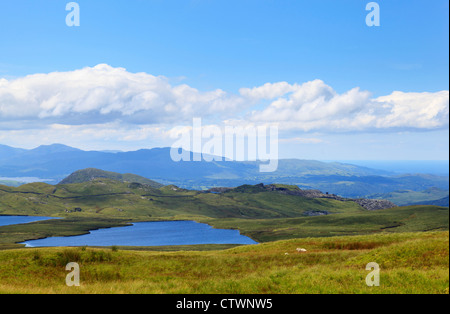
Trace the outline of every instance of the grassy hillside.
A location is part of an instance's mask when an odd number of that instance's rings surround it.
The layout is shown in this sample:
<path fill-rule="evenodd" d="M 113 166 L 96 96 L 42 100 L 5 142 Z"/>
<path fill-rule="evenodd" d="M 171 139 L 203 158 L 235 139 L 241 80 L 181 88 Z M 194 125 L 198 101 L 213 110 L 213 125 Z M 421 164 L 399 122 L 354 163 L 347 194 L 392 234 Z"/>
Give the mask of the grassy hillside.
<path fill-rule="evenodd" d="M 76 235 L 85 233 L 92 229 L 123 225 L 133 221 L 170 220 L 193 220 L 206 223 L 218 228 L 239 229 L 241 233 L 261 242 L 302 237 L 327 237 L 331 236 L 437 230 L 448 230 L 449 224 L 448 208 L 433 206 L 420 206 L 400 207 L 369 212 L 354 202 L 323 198 L 309 198 L 296 195 L 289 195 L 256 186 L 243 186 L 220 193 L 207 193 L 181 189 L 174 186 L 165 186 L 159 189 L 136 183 L 126 183 L 108 179 L 96 179 L 87 182 L 70 184 L 50 185 L 43 183 L 26 184 L 16 188 L 0 186 L 0 215 L 32 215 L 62 217 L 67 219 L 44 221 L 23 225 L 0 227 L 0 247 L 9 248 L 20 245 L 13 244 L 27 240 L 51 236 Z M 283 185 L 277 186 L 292 191 L 299 188 Z M 320 212 L 328 215 L 310 216 L 311 212 Z"/>
<path fill-rule="evenodd" d="M 52 185 L 41 183 L 35 183 L 23 185 L 17 188 L 7 187 L 0 187 L 0 214 L 44 215 L 68 217 L 72 216 L 144 219 L 159 217 L 172 217 L 178 215 L 191 215 L 215 218 L 278 218 L 299 217 L 307 210 L 326 210 L 333 213 L 342 211 L 351 212 L 363 211 L 362 207 L 353 202 L 343 202 L 331 199 L 313 199 L 292 195 L 284 195 L 274 191 L 261 191 L 257 193 L 242 193 L 237 190 L 221 194 L 207 193 L 181 189 L 174 186 L 166 186 L 158 189 L 145 185 L 133 183 L 125 183 L 108 179 L 96 179 L 83 183 Z"/>
<path fill-rule="evenodd" d="M 18 187 L 0 186 L 0 215 L 38 215 L 64 218 L 0 227 L 0 293 L 218 293 L 227 294 L 266 293 L 448 293 L 449 281 L 449 208 L 434 206 L 411 206 L 369 211 L 352 201 L 323 198 L 309 198 L 282 191 L 297 192 L 298 186 L 276 185 L 280 190 L 272 190 L 260 185 L 245 185 L 216 194 L 182 189 L 172 185 L 155 188 L 146 184 L 123 182 L 106 178 L 97 178 L 86 182 L 52 185 L 41 183 L 26 184 Z M 180 220 L 184 219 L 207 223 L 215 227 L 235 229 L 261 243 L 249 246 L 229 245 L 204 245 L 159 247 L 65 248 L 24 248 L 19 242 L 45 237 L 79 235 L 94 229 L 128 225 L 132 221 L 169 220 Z M 81 270 L 81 287 L 68 287 L 65 283 L 66 274 L 65 265 L 70 262 L 78 262 Z M 368 262 L 377 262 L 381 268 L 380 287 L 368 287 L 364 281 L 368 273 L 365 268 Z M 327 213 L 319 216 L 310 216 L 311 212 Z M 298 252 L 296 248 L 304 248 L 307 252 Z"/>
<path fill-rule="evenodd" d="M 327 237 L 345 235 L 357 235 L 366 234 L 389 233 L 412 232 L 434 230 L 449 230 L 449 213 L 448 208 L 433 206 L 410 206 L 374 211 L 350 212 L 323 216 L 290 218 L 246 220 L 242 219 L 213 219 L 204 221 L 218 228 L 236 228 L 246 235 L 263 242 L 276 240 L 309 237 Z"/>
<path fill-rule="evenodd" d="M 159 183 L 154 181 L 134 174 L 122 174 L 114 172 L 111 172 L 93 168 L 88 168 L 86 169 L 78 170 L 67 177 L 60 182 L 60 184 L 83 183 L 99 178 L 104 178 L 124 182 L 145 184 L 151 187 L 158 188 L 164 186 Z"/>
<path fill-rule="evenodd" d="M 321 238 L 309 238 L 280 241 L 250 246 L 242 246 L 220 251 L 168 252 L 133 251 L 87 248 L 48 248 L 0 251 L 0 293 L 132 293 L 231 294 L 262 293 L 266 294 L 285 293 L 361 293 L 375 294 L 396 293 L 449 293 L 449 232 L 428 232 Z M 77 262 L 80 266 L 80 287 L 68 287 L 65 283 L 67 273 L 64 266 L 69 262 Z M 369 272 L 365 268 L 370 261 L 380 264 L 380 286 L 367 287 L 365 280 Z M 298 253 L 296 248 L 306 248 L 306 252 Z"/>
<path fill-rule="evenodd" d="M 368 198 L 379 199 L 386 199 L 400 206 L 409 205 L 427 204 L 431 204 L 435 201 L 441 201 L 443 202 L 438 204 L 441 206 L 448 206 L 448 201 L 446 204 L 443 200 L 449 196 L 449 190 L 444 190 L 437 188 L 430 188 L 422 191 L 400 190 L 388 193 L 374 194 L 368 196 Z"/>

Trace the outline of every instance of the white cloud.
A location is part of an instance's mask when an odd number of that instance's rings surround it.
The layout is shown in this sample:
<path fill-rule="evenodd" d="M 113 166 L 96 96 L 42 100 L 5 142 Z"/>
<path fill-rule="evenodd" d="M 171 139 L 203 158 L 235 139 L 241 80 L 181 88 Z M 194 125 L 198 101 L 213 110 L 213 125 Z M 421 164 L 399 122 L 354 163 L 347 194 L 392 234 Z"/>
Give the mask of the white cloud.
<path fill-rule="evenodd" d="M 71 126 L 70 131 L 76 130 L 80 136 L 107 137 L 125 141 L 147 139 L 151 137 L 168 138 L 167 130 L 177 126 L 191 126 L 193 117 L 202 117 L 205 123 L 213 123 L 221 126 L 232 125 L 261 125 L 278 124 L 281 130 L 334 132 L 339 131 L 365 131 L 411 129 L 426 130 L 448 128 L 449 110 L 449 92 L 417 93 L 394 92 L 390 95 L 372 98 L 371 93 L 356 87 L 340 94 L 321 80 L 315 80 L 301 84 L 282 82 L 269 83 L 251 88 L 242 87 L 236 95 L 220 89 L 208 91 L 200 91 L 186 84 L 172 85 L 167 78 L 143 73 L 131 73 L 123 68 L 115 68 L 105 64 L 95 66 L 73 71 L 31 75 L 10 80 L 0 78 L 0 129 L 3 133 L 28 129 L 53 131 L 56 127 L 62 135 L 65 126 Z M 252 106 L 259 109 L 245 113 Z"/>
<path fill-rule="evenodd" d="M 37 119 L 75 124 L 80 123 L 96 123 L 119 118 L 124 121 L 138 124 L 185 121 L 200 115 L 223 115 L 243 105 L 240 99 L 221 90 L 202 92 L 186 85 L 172 86 L 165 77 L 151 75 L 144 73 L 131 73 L 122 68 L 114 68 L 108 65 L 101 64 L 94 67 L 87 67 L 80 70 L 65 72 L 55 72 L 47 74 L 36 74 L 9 81 L 5 79 L 0 80 L 0 120 L 14 120 Z"/>
<path fill-rule="evenodd" d="M 252 112 L 248 117 L 251 122 L 256 123 L 278 122 L 281 128 L 291 130 L 311 131 L 315 130 L 328 131 L 364 131 L 385 130 L 401 128 L 424 129 L 436 129 L 448 127 L 449 113 L 449 91 L 444 91 L 433 93 L 414 93 L 394 92 L 390 95 L 372 99 L 370 92 L 361 90 L 356 87 L 344 93 L 339 94 L 321 80 L 316 80 L 299 85 L 290 85 L 290 89 L 283 84 L 283 89 L 288 92 L 282 94 L 278 84 L 264 85 L 260 92 L 251 93 L 251 96 L 265 98 L 266 95 L 278 95 L 266 108 Z M 258 87 L 251 91 L 259 91 Z M 269 88 L 274 88 L 273 94 Z"/>
<path fill-rule="evenodd" d="M 433 93 L 407 93 L 396 91 L 390 95 L 376 98 L 374 101 L 380 103 L 387 113 L 376 121 L 376 126 L 380 128 L 405 127 L 425 129 L 448 127 L 449 121 L 449 91 L 444 91 Z"/>
<path fill-rule="evenodd" d="M 295 90 L 296 85 L 291 85 L 286 82 L 279 82 L 275 83 L 267 83 L 262 86 L 258 87 L 250 88 L 241 88 L 239 91 L 242 96 L 247 98 L 256 100 L 267 99 L 272 99 L 280 97 L 286 94 Z"/>

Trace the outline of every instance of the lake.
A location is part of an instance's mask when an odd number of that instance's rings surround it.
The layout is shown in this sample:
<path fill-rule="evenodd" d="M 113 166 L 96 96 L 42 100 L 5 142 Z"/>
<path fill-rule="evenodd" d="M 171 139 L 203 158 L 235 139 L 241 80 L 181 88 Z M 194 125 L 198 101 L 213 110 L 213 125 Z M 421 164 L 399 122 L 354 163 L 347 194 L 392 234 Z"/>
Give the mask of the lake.
<path fill-rule="evenodd" d="M 219 229 L 215 229 L 206 224 L 189 221 L 166 221 L 164 222 L 143 222 L 133 223 L 132 226 L 108 228 L 90 231 L 90 233 L 85 235 L 65 237 L 54 237 L 23 242 L 28 247 L 47 247 L 70 246 L 152 246 L 179 245 L 210 244 L 258 244 L 248 237 L 241 235 L 238 230 Z"/>
<path fill-rule="evenodd" d="M 4 226 L 11 225 L 28 223 L 45 220 L 54 219 L 58 219 L 54 217 L 30 216 L 0 216 L 0 226 Z"/>

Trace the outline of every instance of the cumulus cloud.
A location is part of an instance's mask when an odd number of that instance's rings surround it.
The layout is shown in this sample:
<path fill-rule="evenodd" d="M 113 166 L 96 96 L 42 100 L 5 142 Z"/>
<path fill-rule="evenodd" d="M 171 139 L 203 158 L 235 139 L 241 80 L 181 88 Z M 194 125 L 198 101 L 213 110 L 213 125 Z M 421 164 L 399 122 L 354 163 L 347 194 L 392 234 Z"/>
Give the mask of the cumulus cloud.
<path fill-rule="evenodd" d="M 267 107 L 261 110 L 255 110 L 247 118 L 254 123 L 278 122 L 281 128 L 306 131 L 318 130 L 327 131 L 356 131 L 385 130 L 401 128 L 416 129 L 429 129 L 448 128 L 449 112 L 449 91 L 444 91 L 433 93 L 414 93 L 394 92 L 390 95 L 380 97 L 373 99 L 370 92 L 361 90 L 356 87 L 346 92 L 339 94 L 321 80 L 316 80 L 300 85 L 281 85 L 273 84 L 244 91 L 250 93 L 253 98 L 258 97 L 267 99 L 267 95 L 277 95 Z M 282 94 L 280 86 L 286 92 Z"/>
<path fill-rule="evenodd" d="M 297 87 L 297 85 L 291 85 L 286 82 L 278 82 L 276 83 L 267 83 L 262 86 L 251 88 L 242 88 L 239 90 L 240 94 L 250 100 L 252 99 L 257 101 L 263 99 L 272 99 L 280 97 L 290 92 L 294 91 Z"/>
<path fill-rule="evenodd" d="M 390 95 L 376 98 L 374 101 L 380 105 L 384 110 L 384 115 L 376 120 L 376 126 L 380 128 L 405 127 L 429 129 L 444 127 L 448 127 L 449 123 L 449 91 L 444 91 L 433 93 L 407 93 L 396 91 Z"/>
<path fill-rule="evenodd" d="M 277 123 L 281 129 L 297 131 L 360 131 L 410 129 L 431 129 L 448 128 L 449 110 L 449 91 L 430 93 L 408 93 L 396 91 L 389 95 L 373 98 L 370 92 L 354 87 L 340 94 L 320 79 L 301 84 L 282 82 L 269 83 L 251 88 L 242 87 L 237 95 L 220 89 L 201 91 L 186 84 L 172 85 L 167 78 L 144 73 L 132 73 L 123 68 L 115 68 L 105 64 L 73 71 L 30 75 L 12 80 L 0 79 L 0 129 L 4 130 L 42 129 L 57 125 L 61 128 L 65 125 L 79 126 L 88 130 L 100 130 L 103 124 L 108 131 L 112 122 L 126 128 L 124 140 L 135 138 L 144 138 L 149 134 L 160 133 L 167 136 L 164 132 L 175 126 L 192 125 L 192 118 L 215 119 L 213 123 L 228 125 L 265 125 Z M 148 128 L 158 125 L 157 131 Z M 248 112 L 254 106 L 259 109 Z M 100 135 L 106 132 L 93 132 Z"/>
<path fill-rule="evenodd" d="M 242 100 L 219 89 L 211 91 L 203 92 L 184 84 L 176 86 L 172 86 L 165 77 L 152 75 L 144 73 L 131 73 L 122 68 L 114 68 L 105 64 L 101 64 L 94 67 L 87 67 L 79 70 L 67 72 L 55 72 L 47 74 L 36 74 L 9 81 L 5 79 L 0 80 L 0 120 L 16 120 L 37 119 L 75 124 L 82 123 L 95 123 L 117 119 L 138 124 L 185 121 L 199 115 L 216 115 L 220 116 L 242 105 Z"/>

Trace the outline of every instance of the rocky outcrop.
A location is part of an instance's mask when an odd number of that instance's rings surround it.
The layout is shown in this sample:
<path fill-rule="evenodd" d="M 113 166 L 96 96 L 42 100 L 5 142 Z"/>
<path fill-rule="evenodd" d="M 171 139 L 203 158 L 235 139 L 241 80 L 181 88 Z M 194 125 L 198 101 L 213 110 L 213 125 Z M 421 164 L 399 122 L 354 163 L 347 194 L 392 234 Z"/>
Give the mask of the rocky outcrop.
<path fill-rule="evenodd" d="M 297 191 L 289 191 L 285 194 L 294 195 L 296 195 L 309 198 L 324 198 L 333 199 L 341 201 L 345 201 L 349 199 L 338 196 L 334 194 L 330 194 L 322 193 L 321 191 L 317 190 L 299 190 Z"/>
<path fill-rule="evenodd" d="M 387 200 L 362 199 L 355 199 L 345 198 L 338 196 L 334 194 L 325 194 L 318 190 L 302 190 L 298 191 L 290 191 L 285 194 L 297 195 L 310 198 L 325 198 L 332 199 L 340 201 L 351 201 L 355 202 L 365 209 L 368 210 L 376 210 L 392 208 L 398 206 L 393 203 Z"/>
<path fill-rule="evenodd" d="M 375 210 L 386 209 L 396 207 L 398 206 L 387 200 L 366 199 L 351 199 L 362 207 L 368 210 Z"/>
<path fill-rule="evenodd" d="M 246 185 L 235 188 L 218 187 L 209 189 L 207 192 L 214 193 L 222 193 L 233 190 L 242 192 L 251 191 L 255 192 L 274 191 L 278 192 L 282 194 L 299 196 L 309 198 L 323 198 L 332 199 L 340 201 L 351 201 L 355 202 L 365 209 L 370 211 L 398 207 L 395 204 L 387 200 L 365 199 L 353 199 L 341 197 L 334 194 L 323 193 L 319 190 L 302 190 L 296 186 L 282 185 L 271 184 L 267 185 L 262 183 L 255 185 Z M 314 211 L 306 212 L 306 215 L 310 216 L 325 215 L 330 214 L 327 212 L 321 213 Z"/>

